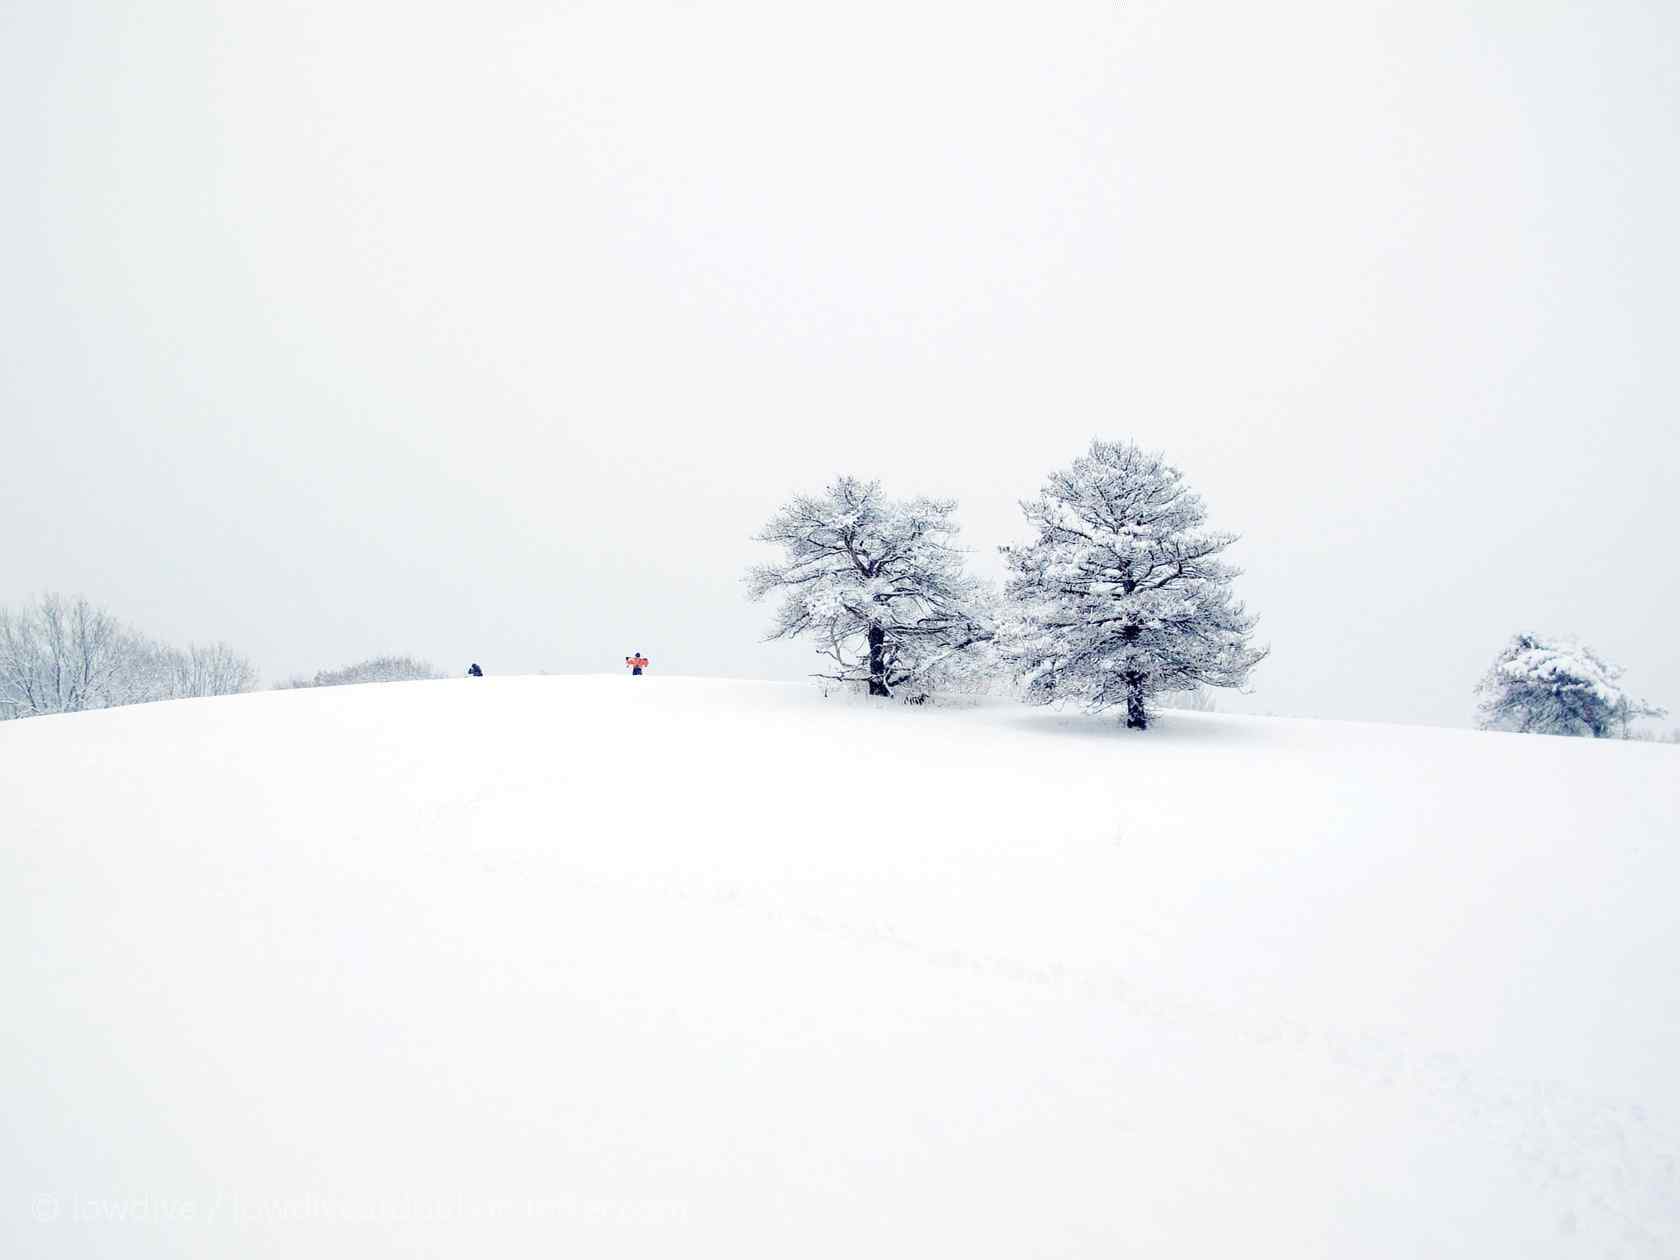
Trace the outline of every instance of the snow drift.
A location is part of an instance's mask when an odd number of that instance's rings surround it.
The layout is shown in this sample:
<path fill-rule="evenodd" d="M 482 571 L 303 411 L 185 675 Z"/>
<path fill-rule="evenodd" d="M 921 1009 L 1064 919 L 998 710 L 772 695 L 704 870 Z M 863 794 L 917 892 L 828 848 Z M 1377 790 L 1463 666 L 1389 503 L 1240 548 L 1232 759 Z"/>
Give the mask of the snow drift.
<path fill-rule="evenodd" d="M 823 698 L 808 687 L 653 677 L 451 680 L 178 702 L 0 725 L 4 1126 L 0 1126 L 1 1251 L 30 1256 L 742 1256 L 1675 1255 L 1680 1249 L 1680 773 L 1674 747 L 1352 724 L 1174 714 L 1145 736 L 1101 720 L 1001 704 L 914 708 Z"/>

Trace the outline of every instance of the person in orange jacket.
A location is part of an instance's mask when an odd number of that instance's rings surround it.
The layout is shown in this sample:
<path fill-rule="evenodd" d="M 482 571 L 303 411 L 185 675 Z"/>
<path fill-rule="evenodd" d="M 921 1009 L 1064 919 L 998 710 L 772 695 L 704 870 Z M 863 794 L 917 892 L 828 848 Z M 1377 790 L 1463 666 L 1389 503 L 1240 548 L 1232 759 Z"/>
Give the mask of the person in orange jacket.
<path fill-rule="evenodd" d="M 627 667 L 631 668 L 632 676 L 640 676 L 649 665 L 650 661 L 638 651 L 634 655 L 625 657 Z"/>

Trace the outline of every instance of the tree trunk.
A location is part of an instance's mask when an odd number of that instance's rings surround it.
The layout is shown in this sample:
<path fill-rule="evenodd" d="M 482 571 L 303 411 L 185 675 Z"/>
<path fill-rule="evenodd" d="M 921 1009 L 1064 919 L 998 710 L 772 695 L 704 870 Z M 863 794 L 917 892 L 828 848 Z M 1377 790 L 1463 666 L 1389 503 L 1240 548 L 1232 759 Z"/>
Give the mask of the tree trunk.
<path fill-rule="evenodd" d="M 1126 727 L 1130 729 L 1145 730 L 1148 724 L 1144 688 L 1144 677 L 1140 674 L 1128 674 L 1125 680 L 1128 686 Z"/>
<path fill-rule="evenodd" d="M 868 632 L 869 658 L 869 695 L 887 697 L 891 694 L 886 683 L 886 668 L 884 658 L 884 629 L 878 625 L 872 625 Z"/>
<path fill-rule="evenodd" d="M 1144 688 L 1145 674 L 1137 672 L 1128 672 L 1123 676 L 1127 687 L 1127 711 L 1126 728 L 1142 730 L 1147 729 L 1147 714 Z M 1135 642 L 1140 636 L 1140 627 L 1134 624 L 1127 624 L 1121 628 L 1120 639 L 1129 645 Z M 1127 582 L 1128 594 L 1133 584 Z"/>

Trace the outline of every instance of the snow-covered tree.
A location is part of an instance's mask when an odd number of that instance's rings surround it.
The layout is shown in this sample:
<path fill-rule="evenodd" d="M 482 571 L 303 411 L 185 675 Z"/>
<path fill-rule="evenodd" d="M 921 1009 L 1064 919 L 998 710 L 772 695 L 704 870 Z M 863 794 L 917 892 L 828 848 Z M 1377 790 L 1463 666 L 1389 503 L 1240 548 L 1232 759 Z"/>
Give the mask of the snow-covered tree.
<path fill-rule="evenodd" d="M 999 634 L 1000 652 L 1024 683 L 1024 697 L 1031 702 L 1077 701 L 1093 712 L 1124 705 L 1128 728 L 1146 729 L 1155 696 L 1202 687 L 1240 687 L 1266 652 L 1249 644 L 1255 620 L 1232 595 L 1231 584 L 1238 571 L 1217 558 L 1237 536 L 1205 529 L 1205 505 L 1160 453 L 1144 451 L 1133 443 L 1093 441 L 1088 454 L 1050 476 L 1038 497 L 1021 505 L 1037 536 L 1024 546 L 1003 548 L 1010 575 L 1005 592 L 1012 608 Z"/>
<path fill-rule="evenodd" d="M 1624 671 L 1576 640 L 1520 634 L 1513 637 L 1475 688 L 1480 697 L 1477 717 L 1482 728 L 1603 738 L 1618 733 L 1626 734 L 1630 722 L 1645 717 L 1661 718 L 1667 711 L 1627 695 L 1618 682 Z"/>
<path fill-rule="evenodd" d="M 840 477 L 819 496 L 797 495 L 781 508 L 754 540 L 779 546 L 785 555 L 780 563 L 752 567 L 747 576 L 748 596 L 756 601 L 774 593 L 782 596 L 768 638 L 811 637 L 834 665 L 820 677 L 867 683 L 869 695 L 888 696 L 904 685 L 932 686 L 942 674 L 956 670 L 992 637 L 984 587 L 964 572 L 964 554 L 956 545 L 955 501 L 926 497 L 895 501 L 883 495 L 879 482 Z"/>

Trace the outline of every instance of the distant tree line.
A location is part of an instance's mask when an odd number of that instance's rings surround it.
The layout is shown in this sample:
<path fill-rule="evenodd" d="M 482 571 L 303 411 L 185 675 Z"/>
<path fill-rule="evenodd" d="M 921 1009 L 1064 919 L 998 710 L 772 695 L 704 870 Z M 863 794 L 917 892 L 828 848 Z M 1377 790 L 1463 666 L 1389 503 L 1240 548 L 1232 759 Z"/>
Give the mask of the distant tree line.
<path fill-rule="evenodd" d="M 260 686 L 259 671 L 249 659 L 224 642 L 173 647 L 140 633 L 84 598 L 48 594 L 16 608 L 0 607 L 0 721 L 172 699 L 226 695 L 254 691 Z M 280 688 L 314 687 L 438 678 L 444 676 L 428 662 L 411 656 L 390 655 L 285 681 Z"/>
<path fill-rule="evenodd" d="M 177 698 L 231 694 L 256 689 L 259 679 L 254 664 L 225 643 L 195 644 L 179 649 L 144 636 L 84 599 L 49 594 L 16 609 L 0 607 L 0 719 L 12 719 Z"/>
<path fill-rule="evenodd" d="M 277 685 L 279 689 L 323 687 L 369 683 L 439 679 L 445 677 L 430 662 L 409 656 L 382 656 L 332 670 L 322 670 L 310 677 L 296 676 Z"/>

